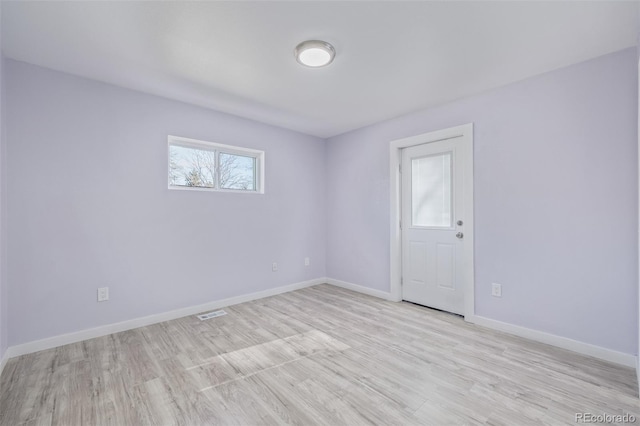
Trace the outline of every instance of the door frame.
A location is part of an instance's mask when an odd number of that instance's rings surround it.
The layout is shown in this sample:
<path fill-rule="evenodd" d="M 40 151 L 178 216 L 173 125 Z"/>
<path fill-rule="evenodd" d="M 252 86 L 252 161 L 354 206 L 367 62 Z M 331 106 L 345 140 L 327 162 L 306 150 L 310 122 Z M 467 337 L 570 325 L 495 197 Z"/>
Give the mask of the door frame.
<path fill-rule="evenodd" d="M 465 160 L 463 181 L 464 191 L 463 197 L 465 206 L 469 206 L 469 211 L 465 213 L 464 222 L 464 231 L 467 242 L 465 249 L 465 258 L 471 260 L 463 267 L 464 297 L 464 316 L 466 321 L 473 321 L 475 313 L 474 292 L 475 287 L 474 276 L 474 226 L 473 173 L 473 122 L 463 125 L 417 135 L 396 140 L 390 142 L 390 283 L 390 298 L 395 301 L 402 301 L 401 277 L 402 273 L 402 233 L 400 228 L 401 212 L 401 185 L 400 168 L 403 148 L 461 137 L 463 141 L 463 149 L 465 153 Z"/>

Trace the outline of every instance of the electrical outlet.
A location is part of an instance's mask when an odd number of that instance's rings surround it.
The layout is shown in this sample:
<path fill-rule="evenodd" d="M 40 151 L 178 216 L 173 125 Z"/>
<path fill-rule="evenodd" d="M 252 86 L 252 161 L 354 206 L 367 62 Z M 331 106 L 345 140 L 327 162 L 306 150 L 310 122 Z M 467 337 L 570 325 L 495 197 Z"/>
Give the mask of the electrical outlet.
<path fill-rule="evenodd" d="M 304 261 L 304 265 L 307 266 L 311 265 L 310 264 L 310 259 L 309 257 L 305 257 Z"/>
<path fill-rule="evenodd" d="M 497 283 L 492 283 L 492 296 L 497 297 L 501 297 L 502 295 L 502 285 Z"/>
<path fill-rule="evenodd" d="M 272 271 L 274 272 L 278 271 L 278 264 L 275 262 L 273 262 L 272 265 Z"/>
<path fill-rule="evenodd" d="M 97 298 L 98 302 L 108 301 L 109 299 L 109 288 L 107 287 L 97 288 Z"/>

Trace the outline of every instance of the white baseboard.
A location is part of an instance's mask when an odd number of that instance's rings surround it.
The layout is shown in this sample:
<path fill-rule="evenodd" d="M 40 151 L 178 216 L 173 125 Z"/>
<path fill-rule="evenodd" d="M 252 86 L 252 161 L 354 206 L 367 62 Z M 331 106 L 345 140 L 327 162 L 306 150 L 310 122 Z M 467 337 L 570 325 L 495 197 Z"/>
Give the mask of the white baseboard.
<path fill-rule="evenodd" d="M 639 385 L 640 387 L 640 369 L 639 358 L 631 354 L 624 353 L 590 344 L 532 329 L 511 324 L 476 315 L 465 316 L 466 321 L 485 327 L 515 335 L 521 337 L 569 350 L 575 352 L 636 369 Z M 327 278 L 326 282 L 332 285 L 372 296 L 391 301 L 397 301 L 390 293 L 335 279 Z"/>
<path fill-rule="evenodd" d="M 475 316 L 465 317 L 466 321 L 488 328 L 504 332 L 535 341 L 547 344 L 597 358 L 606 361 L 629 367 L 636 367 L 636 356 L 629 354 L 578 341 L 568 338 L 540 331 L 503 322 L 480 316 Z"/>
<path fill-rule="evenodd" d="M 111 334 L 192 315 L 206 311 L 213 310 L 276 295 L 320 284 L 326 283 L 326 278 L 319 278 L 312 280 L 306 281 L 248 294 L 210 302 L 203 304 L 138 318 L 79 331 L 30 342 L 9 347 L 5 354 L 5 358 L 11 358 L 89 339 L 100 337 Z"/>
<path fill-rule="evenodd" d="M 9 358 L 8 349 L 7 349 L 0 359 L 0 377 L 1 377 L 3 370 Z"/>
<path fill-rule="evenodd" d="M 328 284 L 346 289 L 365 294 L 387 300 L 392 301 L 398 301 L 393 298 L 390 293 L 379 290 L 372 289 L 367 287 L 352 283 L 330 278 L 327 278 L 326 281 Z"/>
<path fill-rule="evenodd" d="M 636 369 L 637 381 L 639 393 L 640 393 L 640 354 L 634 358 L 636 358 Z"/>
<path fill-rule="evenodd" d="M 390 293 L 343 281 L 330 278 L 318 278 L 316 279 L 216 301 L 116 323 L 61 335 L 9 347 L 0 361 L 0 375 L 9 358 L 40 351 L 93 338 L 101 337 L 107 335 L 199 313 L 204 311 L 213 310 L 280 294 L 324 283 L 387 300 L 396 301 Z M 635 367 L 640 381 L 640 367 L 638 357 L 624 353 L 559 336 L 475 315 L 464 317 L 468 322 L 521 337 L 540 342 L 629 367 Z"/>

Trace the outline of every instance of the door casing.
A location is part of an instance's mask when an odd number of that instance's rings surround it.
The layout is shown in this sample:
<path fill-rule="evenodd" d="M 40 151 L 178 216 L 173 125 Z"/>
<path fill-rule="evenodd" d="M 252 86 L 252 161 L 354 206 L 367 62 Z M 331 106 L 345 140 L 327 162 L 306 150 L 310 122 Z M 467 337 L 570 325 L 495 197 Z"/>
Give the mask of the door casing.
<path fill-rule="evenodd" d="M 463 179 L 464 187 L 464 203 L 467 208 L 465 215 L 465 239 L 469 239 L 465 249 L 470 251 L 465 257 L 470 260 L 462 267 L 464 287 L 464 316 L 467 321 L 472 321 L 475 315 L 474 292 L 474 228 L 473 177 L 473 123 L 463 125 L 392 141 L 390 145 L 390 281 L 390 298 L 395 301 L 402 301 L 401 277 L 402 271 L 402 235 L 400 227 L 401 211 L 401 186 L 400 169 L 402 149 L 408 147 L 455 138 L 462 138 L 467 160 Z"/>

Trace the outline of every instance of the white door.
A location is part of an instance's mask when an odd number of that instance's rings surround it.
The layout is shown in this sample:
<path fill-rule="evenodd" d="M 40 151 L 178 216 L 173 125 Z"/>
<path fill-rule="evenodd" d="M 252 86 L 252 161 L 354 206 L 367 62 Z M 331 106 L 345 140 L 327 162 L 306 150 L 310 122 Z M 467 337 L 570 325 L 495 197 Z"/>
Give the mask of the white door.
<path fill-rule="evenodd" d="M 465 142 L 463 136 L 410 147 L 402 149 L 401 171 L 402 285 L 402 296 L 404 300 L 462 315 L 465 311 L 465 263 L 472 260 L 464 258 L 472 253 L 466 245 L 471 239 L 465 239 L 465 212 L 471 212 L 472 206 L 465 206 L 465 168 L 471 160 L 463 146 Z"/>

